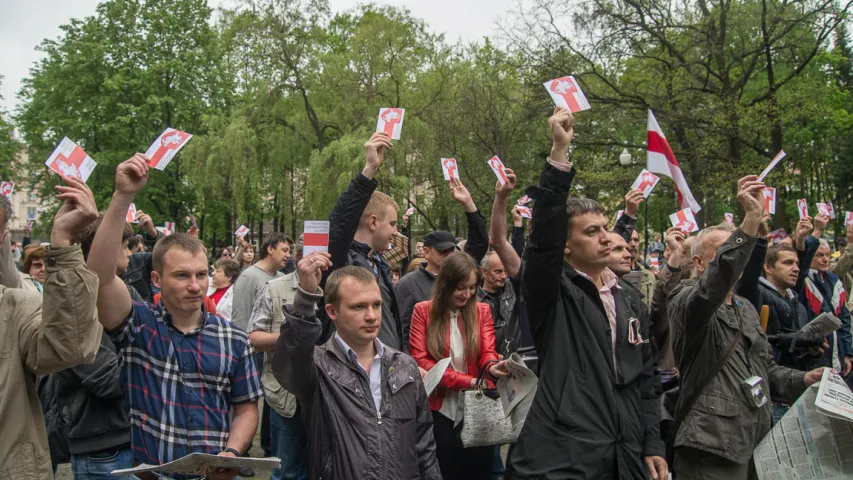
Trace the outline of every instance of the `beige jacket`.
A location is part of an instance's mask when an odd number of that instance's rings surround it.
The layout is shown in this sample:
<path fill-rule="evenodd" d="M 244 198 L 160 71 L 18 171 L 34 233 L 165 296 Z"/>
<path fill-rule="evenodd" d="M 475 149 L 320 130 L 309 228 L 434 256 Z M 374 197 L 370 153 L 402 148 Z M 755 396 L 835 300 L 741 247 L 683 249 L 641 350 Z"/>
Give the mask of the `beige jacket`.
<path fill-rule="evenodd" d="M 41 480 L 53 478 L 44 420 L 36 386 L 36 377 L 59 371 L 83 363 L 93 363 L 102 335 L 102 327 L 98 320 L 96 307 L 98 283 L 96 275 L 86 269 L 79 245 L 46 252 L 46 281 L 44 287 L 44 297 L 34 292 L 0 286 L 0 407 L 0 480 Z"/>

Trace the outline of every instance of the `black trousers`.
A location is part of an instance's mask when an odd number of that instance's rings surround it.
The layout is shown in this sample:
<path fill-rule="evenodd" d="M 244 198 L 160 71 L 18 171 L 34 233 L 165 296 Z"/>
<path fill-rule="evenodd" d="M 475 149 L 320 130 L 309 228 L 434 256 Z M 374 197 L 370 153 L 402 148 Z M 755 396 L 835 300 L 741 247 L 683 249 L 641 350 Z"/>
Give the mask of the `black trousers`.
<path fill-rule="evenodd" d="M 437 411 L 433 411 L 434 428 L 433 428 L 436 445 L 436 454 L 442 475 L 444 480 L 491 480 L 494 446 L 465 448 L 462 443 L 460 435 L 462 427 L 462 423 L 454 429 L 454 422 Z"/>
<path fill-rule="evenodd" d="M 265 401 L 261 412 L 260 439 L 261 447 L 265 456 L 271 456 L 270 421 L 270 410 Z M 254 358 L 259 376 L 263 372 L 264 362 L 264 352 L 256 352 Z"/>

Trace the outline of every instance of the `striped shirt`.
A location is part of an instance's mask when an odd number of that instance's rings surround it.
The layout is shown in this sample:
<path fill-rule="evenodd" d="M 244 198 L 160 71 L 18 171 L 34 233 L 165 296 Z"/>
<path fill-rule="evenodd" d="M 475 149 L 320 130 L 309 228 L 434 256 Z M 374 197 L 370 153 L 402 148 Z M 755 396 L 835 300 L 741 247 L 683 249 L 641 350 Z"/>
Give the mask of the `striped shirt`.
<path fill-rule="evenodd" d="M 131 423 L 131 445 L 136 462 L 161 465 L 195 452 L 217 454 L 225 449 L 230 429 L 230 414 L 232 405 L 257 401 L 262 395 L 259 375 L 252 357 L 254 352 L 246 333 L 222 318 L 202 309 L 203 320 L 202 325 L 186 334 L 175 328 L 163 305 L 153 306 L 134 302 L 131 312 L 118 330 L 110 333 L 112 340 L 121 351 L 125 406 L 129 412 Z"/>

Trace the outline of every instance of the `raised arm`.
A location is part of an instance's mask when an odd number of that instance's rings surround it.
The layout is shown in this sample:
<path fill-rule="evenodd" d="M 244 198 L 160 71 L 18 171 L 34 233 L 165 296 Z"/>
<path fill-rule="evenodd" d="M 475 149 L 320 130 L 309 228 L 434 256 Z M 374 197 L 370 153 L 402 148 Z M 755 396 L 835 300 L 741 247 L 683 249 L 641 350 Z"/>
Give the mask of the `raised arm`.
<path fill-rule="evenodd" d="M 516 177 L 514 173 L 511 169 L 506 169 L 506 174 L 508 179 L 507 183 L 502 185 L 498 180 L 495 187 L 496 193 L 492 211 L 490 226 L 490 244 L 500 259 L 504 266 L 508 278 L 514 281 L 517 280 L 521 264 L 520 258 L 513 246 L 507 239 L 507 229 L 506 212 L 509 195 L 514 188 L 516 181 Z"/>
<path fill-rule="evenodd" d="M 142 236 L 144 245 L 149 248 L 153 248 L 160 239 L 163 238 L 163 234 L 159 231 L 156 228 L 151 217 L 141 210 L 137 210 L 136 219 L 139 223 L 139 227 L 143 232 Z"/>
<path fill-rule="evenodd" d="M 660 352 L 668 353 L 671 348 L 669 340 L 670 326 L 667 310 L 667 300 L 670 294 L 682 279 L 682 267 L 689 258 L 689 254 L 684 245 L 684 234 L 675 226 L 666 231 L 666 241 L 670 251 L 670 257 L 662 269 L 652 295 L 652 303 L 650 311 L 650 324 L 651 334 L 657 345 Z M 665 356 L 661 355 L 662 360 Z"/>
<path fill-rule="evenodd" d="M 51 245 L 45 256 L 46 274 L 41 308 L 19 320 L 18 345 L 22 362 L 37 375 L 45 375 L 77 365 L 94 361 L 101 341 L 103 330 L 99 323 L 96 308 L 97 278 L 93 273 L 86 269 L 79 245 L 71 246 L 72 241 L 86 227 L 98 218 L 93 196 L 87 185 L 78 179 L 62 177 L 66 186 L 57 186 L 58 197 L 63 203 L 56 214 L 51 235 Z"/>
<path fill-rule="evenodd" d="M 766 224 L 769 220 L 769 214 L 765 213 L 764 220 L 759 228 L 758 237 L 756 244 L 739 280 L 736 285 L 735 292 L 739 295 L 747 299 L 755 307 L 757 311 L 761 310 L 759 290 L 759 281 L 765 262 L 766 255 L 768 247 L 767 237 L 769 233 L 769 229 Z"/>
<path fill-rule="evenodd" d="M 488 251 L 489 241 L 485 219 L 475 205 L 469 192 L 459 179 L 454 179 L 448 182 L 452 198 L 460 204 L 465 212 L 468 226 L 468 236 L 464 250 L 479 263 Z"/>
<path fill-rule="evenodd" d="M 362 172 L 356 175 L 338 199 L 329 217 L 330 226 L 329 245 L 329 253 L 331 254 L 332 268 L 324 272 L 322 286 L 333 270 L 347 265 L 348 253 L 356 234 L 361 217 L 370 199 L 378 184 L 375 178 L 384 160 L 385 151 L 392 149 L 392 142 L 386 133 L 374 133 L 364 145 L 366 164 Z"/>
<path fill-rule="evenodd" d="M 525 232 L 523 218 L 516 204 L 511 211 L 513 222 L 510 243 L 520 259 L 523 254 L 526 240 L 525 239 Z"/>
<path fill-rule="evenodd" d="M 552 149 L 548 161 L 545 165 L 537 186 L 528 189 L 528 195 L 536 201 L 533 209 L 532 228 L 525 254 L 525 267 L 522 272 L 522 290 L 529 308 L 531 327 L 535 334 L 539 322 L 546 318 L 553 318 L 538 310 L 551 309 L 560 290 L 560 278 L 562 274 L 564 262 L 564 251 L 568 233 L 568 217 L 566 209 L 566 203 L 575 171 L 567 159 L 568 148 L 573 138 L 573 117 L 567 109 L 558 106 L 549 120 L 552 139 Z"/>
<path fill-rule="evenodd" d="M 116 173 L 116 190 L 93 241 L 91 251 L 100 253 L 88 257 L 88 266 L 98 277 L 98 306 L 99 318 L 105 329 L 112 331 L 118 329 L 131 310 L 132 304 L 130 295 L 123 281 L 116 274 L 116 264 L 117 254 L 121 247 L 122 234 L 126 220 L 126 214 L 129 206 L 148 180 L 148 157 L 138 153 L 118 166 Z"/>
<path fill-rule="evenodd" d="M 799 271 L 797 282 L 793 290 L 798 293 L 802 291 L 805 284 L 805 281 L 808 276 L 811 264 L 819 246 L 819 241 L 814 237 L 809 234 L 813 229 L 812 219 L 809 217 L 804 217 L 799 221 L 794 238 L 794 244 L 797 251 Z"/>
<path fill-rule="evenodd" d="M 618 218 L 614 226 L 613 232 L 621 236 L 630 244 L 632 239 L 632 235 L 635 228 L 640 203 L 644 200 L 643 190 L 630 190 L 625 196 L 625 209 L 622 216 Z"/>

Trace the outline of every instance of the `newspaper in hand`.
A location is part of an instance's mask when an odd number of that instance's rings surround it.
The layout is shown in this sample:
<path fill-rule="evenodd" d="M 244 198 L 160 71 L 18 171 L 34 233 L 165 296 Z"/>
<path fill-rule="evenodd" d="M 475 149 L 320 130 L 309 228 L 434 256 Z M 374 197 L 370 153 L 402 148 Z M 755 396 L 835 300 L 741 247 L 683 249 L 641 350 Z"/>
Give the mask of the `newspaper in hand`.
<path fill-rule="evenodd" d="M 141 464 L 134 468 L 115 470 L 110 473 L 114 476 L 125 476 L 143 472 L 161 472 L 174 474 L 197 475 L 203 475 L 219 468 L 231 469 L 252 468 L 277 468 L 282 461 L 278 458 L 273 457 L 263 458 L 231 457 L 200 453 L 192 453 L 179 459 L 160 465 Z"/>
<path fill-rule="evenodd" d="M 825 367 L 823 373 L 815 405 L 818 412 L 836 418 L 853 422 L 853 393 L 842 378 L 836 371 Z"/>
<path fill-rule="evenodd" d="M 427 396 L 431 395 L 432 393 L 437 387 L 446 370 L 450 364 L 451 358 L 448 357 L 437 362 L 424 377 L 423 380 Z"/>
<path fill-rule="evenodd" d="M 506 417 L 510 417 L 519 404 L 534 394 L 538 384 L 538 378 L 525 364 L 521 356 L 517 352 L 510 355 L 506 364 L 506 369 L 510 373 L 510 377 L 503 377 L 497 380 L 497 386 L 503 406 L 504 413 Z"/>
<path fill-rule="evenodd" d="M 804 339 L 813 340 L 818 340 L 826 337 L 837 330 L 841 327 L 841 320 L 831 313 L 825 312 L 815 318 L 801 329 L 799 332 Z"/>

